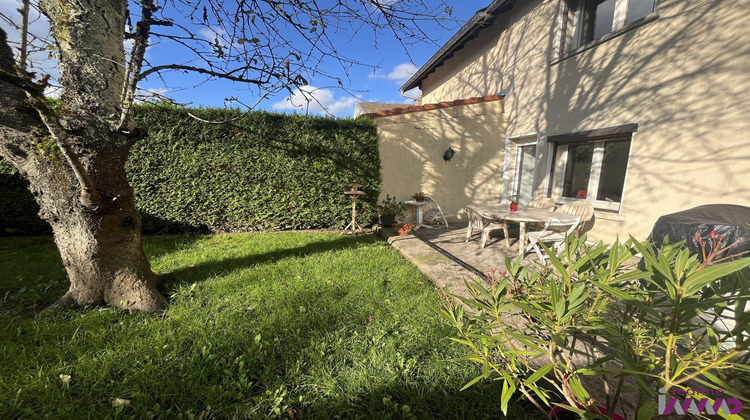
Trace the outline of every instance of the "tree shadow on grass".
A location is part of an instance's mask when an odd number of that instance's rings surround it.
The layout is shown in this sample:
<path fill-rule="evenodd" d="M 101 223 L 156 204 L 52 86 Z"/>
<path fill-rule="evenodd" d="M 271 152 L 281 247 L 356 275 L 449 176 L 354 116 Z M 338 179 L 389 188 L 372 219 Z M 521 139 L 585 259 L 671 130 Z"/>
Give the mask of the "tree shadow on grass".
<path fill-rule="evenodd" d="M 296 247 L 277 249 L 273 251 L 199 263 L 192 266 L 184 267 L 161 274 L 160 279 L 164 288 L 169 289 L 185 284 L 205 281 L 219 274 L 256 266 L 278 262 L 283 259 L 293 257 L 304 257 L 317 253 L 321 253 L 365 246 L 372 244 L 378 240 L 371 236 L 359 236 L 351 237 L 343 236 L 332 241 L 327 237 L 323 237 L 319 240 Z M 174 251 L 185 245 L 178 242 L 164 248 L 163 253 L 168 253 L 170 248 Z M 195 236 L 193 240 L 206 237 Z"/>
<path fill-rule="evenodd" d="M 205 224 L 193 225 L 183 222 L 170 220 L 142 211 L 141 212 L 141 230 L 144 235 L 148 235 L 153 234 L 157 235 L 180 234 L 206 234 L 210 233 L 210 229 Z"/>

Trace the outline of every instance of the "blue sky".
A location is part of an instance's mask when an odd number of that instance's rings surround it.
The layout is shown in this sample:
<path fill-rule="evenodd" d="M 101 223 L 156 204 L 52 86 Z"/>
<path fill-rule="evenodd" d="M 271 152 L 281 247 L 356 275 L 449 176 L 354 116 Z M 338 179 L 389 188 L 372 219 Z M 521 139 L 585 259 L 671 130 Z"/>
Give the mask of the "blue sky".
<path fill-rule="evenodd" d="M 320 71 L 334 74 L 342 79 L 345 90 L 333 87 L 330 79 L 314 76 L 308 79 L 309 86 L 304 89 L 316 98 L 308 104 L 298 92 L 290 96 L 288 92 L 271 96 L 257 104 L 257 109 L 318 114 L 328 113 L 338 116 L 351 116 L 356 102 L 369 101 L 404 103 L 413 101 L 400 95 L 399 88 L 414 70 L 427 61 L 459 28 L 459 24 L 448 25 L 453 29 L 444 29 L 433 23 L 428 30 L 432 41 L 408 47 L 408 53 L 396 39 L 385 33 L 374 40 L 371 33 L 364 31 L 356 36 L 350 31 L 340 30 L 332 34 L 334 44 L 344 54 L 378 68 L 353 66 L 345 72 L 337 63 L 329 61 L 321 63 Z M 156 77 L 151 77 L 142 83 L 141 88 L 166 95 L 178 102 L 198 106 L 226 106 L 225 98 L 235 97 L 245 105 L 255 105 L 260 98 L 256 91 L 250 90 L 244 85 L 228 81 L 214 80 L 207 81 L 200 75 L 172 72 L 167 74 L 163 81 Z M 164 61 L 185 62 L 190 59 L 185 52 L 170 45 L 161 44 L 150 47 L 146 58 L 153 62 Z M 446 0 L 449 6 L 453 6 L 453 17 L 463 22 L 472 17 L 477 10 L 489 4 L 490 0 Z M 0 13 L 17 17 L 14 11 L 20 3 L 16 0 L 0 0 Z M 46 32 L 44 19 L 33 19 L 32 29 L 39 33 Z M 46 60 L 48 53 L 37 54 L 37 63 L 48 70 L 51 65 Z M 17 39 L 17 31 L 12 30 L 7 22 L 0 21 L 0 25 L 9 33 L 9 40 Z M 415 96 L 420 92 L 409 92 Z"/>

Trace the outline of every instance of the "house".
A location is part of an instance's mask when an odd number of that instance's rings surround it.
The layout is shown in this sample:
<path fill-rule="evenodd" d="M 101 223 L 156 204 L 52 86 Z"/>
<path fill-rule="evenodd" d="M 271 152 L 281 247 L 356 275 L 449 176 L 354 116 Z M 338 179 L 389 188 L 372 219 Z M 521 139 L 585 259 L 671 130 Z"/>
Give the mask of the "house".
<path fill-rule="evenodd" d="M 353 117 L 354 119 L 362 115 L 375 113 L 379 111 L 383 111 L 410 106 L 409 104 L 401 103 L 392 103 L 370 102 L 358 102 L 355 106 Z"/>
<path fill-rule="evenodd" d="M 383 176 L 382 192 L 405 199 L 417 189 L 435 197 L 448 212 L 458 212 L 469 203 L 506 202 L 511 195 L 520 195 L 522 204 L 538 197 L 552 197 L 559 203 L 584 198 L 596 208 L 596 222 L 589 238 L 610 241 L 630 234 L 644 240 L 659 216 L 703 204 L 718 203 L 750 205 L 750 32 L 750 0 L 727 1 L 643 0 L 496 0 L 480 11 L 403 85 L 402 92 L 418 87 L 422 89 L 423 105 L 368 113 L 378 125 Z M 451 161 L 442 160 L 443 151 L 450 146 L 456 153 Z"/>

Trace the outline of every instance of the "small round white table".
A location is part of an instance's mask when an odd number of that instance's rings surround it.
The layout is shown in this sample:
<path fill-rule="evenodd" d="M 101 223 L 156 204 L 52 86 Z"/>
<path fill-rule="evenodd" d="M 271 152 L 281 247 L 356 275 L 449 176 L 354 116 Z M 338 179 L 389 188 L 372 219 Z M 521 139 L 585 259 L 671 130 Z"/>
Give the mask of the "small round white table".
<path fill-rule="evenodd" d="M 431 202 L 425 201 L 406 200 L 408 201 L 404 201 L 405 204 L 410 205 L 415 207 L 416 215 L 416 224 L 415 228 L 420 227 L 428 228 L 432 228 L 432 226 L 423 225 L 423 206 L 429 206 Z"/>

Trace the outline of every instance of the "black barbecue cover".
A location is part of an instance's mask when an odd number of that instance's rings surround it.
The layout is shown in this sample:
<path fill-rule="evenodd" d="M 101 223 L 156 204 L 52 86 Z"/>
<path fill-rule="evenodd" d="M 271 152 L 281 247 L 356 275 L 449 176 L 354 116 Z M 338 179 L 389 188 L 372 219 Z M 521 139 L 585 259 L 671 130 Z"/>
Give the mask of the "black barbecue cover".
<path fill-rule="evenodd" d="M 649 239 L 658 248 L 663 242 L 664 238 L 668 236 L 671 243 L 685 241 L 685 246 L 702 261 L 701 243 L 696 237 L 697 231 L 705 242 L 710 236 L 712 231 L 717 235 L 723 235 L 720 248 L 730 247 L 717 255 L 716 260 L 746 251 L 750 251 L 750 207 L 724 204 L 712 204 L 697 207 L 687 210 L 663 216 L 658 219 L 654 226 Z"/>

